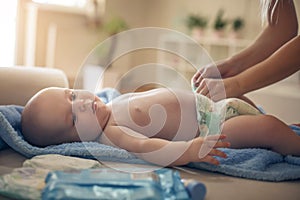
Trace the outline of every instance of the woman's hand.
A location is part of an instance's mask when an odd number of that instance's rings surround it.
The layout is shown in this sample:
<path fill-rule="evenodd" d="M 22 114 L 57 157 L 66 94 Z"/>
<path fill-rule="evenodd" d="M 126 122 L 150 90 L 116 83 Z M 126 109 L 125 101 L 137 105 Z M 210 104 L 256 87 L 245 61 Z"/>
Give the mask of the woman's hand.
<path fill-rule="evenodd" d="M 203 79 L 202 81 L 196 89 L 195 92 L 206 96 L 214 101 L 218 101 L 227 98 L 234 97 L 238 97 L 242 95 L 243 94 L 241 90 L 239 82 L 238 83 L 237 77 L 230 77 L 232 78 L 222 79 Z"/>
<path fill-rule="evenodd" d="M 198 70 L 194 75 L 191 80 L 191 85 L 192 83 L 193 88 L 197 88 L 203 80 L 204 79 L 218 79 L 227 78 L 235 75 L 239 73 L 238 69 L 234 65 L 230 60 L 231 59 L 225 59 L 227 60 L 223 60 L 216 62 L 218 63 L 212 63 Z"/>

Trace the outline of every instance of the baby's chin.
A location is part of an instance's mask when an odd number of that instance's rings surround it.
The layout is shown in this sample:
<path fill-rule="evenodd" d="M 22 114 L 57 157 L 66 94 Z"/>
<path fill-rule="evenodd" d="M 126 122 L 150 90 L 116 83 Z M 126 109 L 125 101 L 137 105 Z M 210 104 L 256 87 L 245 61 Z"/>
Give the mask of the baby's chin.
<path fill-rule="evenodd" d="M 109 118 L 110 112 L 107 106 L 100 100 L 101 101 L 96 101 L 96 103 L 95 114 L 98 122 L 98 126 L 100 126 L 101 130 L 102 130 Z"/>

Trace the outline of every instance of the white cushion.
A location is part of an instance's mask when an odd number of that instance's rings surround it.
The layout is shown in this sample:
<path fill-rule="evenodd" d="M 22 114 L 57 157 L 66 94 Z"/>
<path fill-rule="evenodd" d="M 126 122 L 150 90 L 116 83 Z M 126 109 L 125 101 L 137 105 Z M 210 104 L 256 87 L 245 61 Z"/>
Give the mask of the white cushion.
<path fill-rule="evenodd" d="M 13 67 L 0 67 L 0 105 L 12 105 L 10 104 L 19 105 L 25 105 L 28 100 L 37 92 L 42 89 L 48 87 L 69 87 L 68 83 L 67 78 L 64 72 L 58 69 L 39 67 L 32 67 L 17 66 Z"/>

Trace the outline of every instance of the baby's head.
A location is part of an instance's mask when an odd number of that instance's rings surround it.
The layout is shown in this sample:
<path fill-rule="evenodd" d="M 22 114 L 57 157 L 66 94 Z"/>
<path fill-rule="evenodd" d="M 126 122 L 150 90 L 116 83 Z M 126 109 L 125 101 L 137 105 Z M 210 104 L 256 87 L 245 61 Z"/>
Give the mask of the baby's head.
<path fill-rule="evenodd" d="M 52 88 L 47 88 L 40 91 L 31 98 L 24 108 L 22 115 L 22 130 L 25 140 L 34 145 L 39 146 L 46 146 L 55 144 L 59 144 L 67 142 L 88 141 L 94 141 L 99 137 L 107 122 L 110 115 L 110 112 L 107 106 L 96 96 L 89 92 L 80 90 L 74 90 L 63 88 L 50 87 Z"/>

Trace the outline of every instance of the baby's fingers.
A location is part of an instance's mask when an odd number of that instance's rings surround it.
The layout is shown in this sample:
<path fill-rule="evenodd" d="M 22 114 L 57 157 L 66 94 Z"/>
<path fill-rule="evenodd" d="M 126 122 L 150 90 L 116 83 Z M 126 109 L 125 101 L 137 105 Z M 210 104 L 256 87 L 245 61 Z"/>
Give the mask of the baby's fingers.
<path fill-rule="evenodd" d="M 208 141 L 210 142 L 205 142 L 205 146 L 206 145 L 211 148 L 228 148 L 230 147 L 230 143 L 229 142 L 219 141 Z"/>
<path fill-rule="evenodd" d="M 217 145 L 215 144 L 208 144 L 202 145 L 198 154 L 198 155 L 199 158 L 203 158 L 208 155 L 215 156 L 217 156 L 225 158 L 227 157 L 225 153 L 215 148 L 220 148 L 215 146 L 221 146 L 219 147 L 223 148 L 227 147 L 226 145 L 230 146 L 228 145 L 230 144 L 222 145 L 224 144 L 219 145 L 217 142 Z"/>
<path fill-rule="evenodd" d="M 219 134 L 215 135 L 210 135 L 205 137 L 206 142 L 208 140 L 216 140 L 214 141 L 225 139 L 226 137 L 226 135 L 222 134 Z"/>
<path fill-rule="evenodd" d="M 219 135 L 212 135 L 204 137 L 204 144 L 206 145 L 210 145 L 208 146 L 213 147 L 217 144 L 216 148 L 221 147 L 230 147 L 227 145 L 231 145 L 227 142 L 223 142 L 222 140 L 226 138 L 226 135 L 222 134 L 217 134 Z"/>
<path fill-rule="evenodd" d="M 213 150 L 208 154 L 211 156 L 217 156 L 223 158 L 227 158 L 227 154 L 220 150 L 215 149 Z"/>
<path fill-rule="evenodd" d="M 212 156 L 206 156 L 206 157 L 200 160 L 200 162 L 204 162 L 209 163 L 215 165 L 219 165 L 220 164 L 218 160 Z"/>
<path fill-rule="evenodd" d="M 220 140 L 208 140 L 204 141 L 204 142 L 202 146 L 206 148 L 212 149 L 217 148 L 229 148 L 230 146 L 230 142 L 228 142 Z"/>

